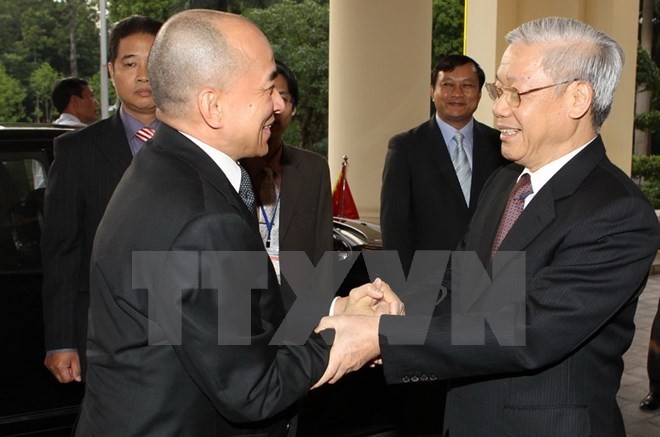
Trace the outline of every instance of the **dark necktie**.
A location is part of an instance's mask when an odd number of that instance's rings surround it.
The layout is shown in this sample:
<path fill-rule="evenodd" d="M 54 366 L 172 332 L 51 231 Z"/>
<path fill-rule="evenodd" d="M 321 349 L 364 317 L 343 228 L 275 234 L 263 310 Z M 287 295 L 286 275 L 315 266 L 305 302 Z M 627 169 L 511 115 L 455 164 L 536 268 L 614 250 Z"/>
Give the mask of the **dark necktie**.
<path fill-rule="evenodd" d="M 248 173 L 244 167 L 239 165 L 241 172 L 241 177 L 239 191 L 238 193 L 244 203 L 252 215 L 256 216 L 255 197 L 251 180 Z"/>
<path fill-rule="evenodd" d="M 275 205 L 277 198 L 277 189 L 273 170 L 269 167 L 264 167 L 263 171 L 264 173 L 259 192 L 259 196 L 261 201 L 261 204 L 265 206 L 269 206 L 273 207 Z"/>
<path fill-rule="evenodd" d="M 515 222 L 523 211 L 525 198 L 534 192 L 533 191 L 529 174 L 525 173 L 520 178 L 510 193 L 505 209 L 501 219 L 493 245 L 491 254 L 497 251 L 500 245 Z"/>

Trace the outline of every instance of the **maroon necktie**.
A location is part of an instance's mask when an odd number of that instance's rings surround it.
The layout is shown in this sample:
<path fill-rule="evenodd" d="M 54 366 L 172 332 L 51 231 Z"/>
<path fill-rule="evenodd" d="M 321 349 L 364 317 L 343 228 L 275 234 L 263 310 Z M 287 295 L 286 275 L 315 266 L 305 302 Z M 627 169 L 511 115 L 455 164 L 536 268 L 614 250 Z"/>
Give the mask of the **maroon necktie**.
<path fill-rule="evenodd" d="M 145 142 L 153 137 L 155 130 L 151 128 L 147 127 L 144 127 L 135 133 L 135 135 L 140 141 Z"/>
<path fill-rule="evenodd" d="M 497 251 L 500 245 L 507 234 L 524 209 L 524 202 L 526 197 L 533 193 L 529 174 L 525 173 L 520 178 L 510 193 L 505 209 L 501 219 L 493 245 L 491 254 Z"/>

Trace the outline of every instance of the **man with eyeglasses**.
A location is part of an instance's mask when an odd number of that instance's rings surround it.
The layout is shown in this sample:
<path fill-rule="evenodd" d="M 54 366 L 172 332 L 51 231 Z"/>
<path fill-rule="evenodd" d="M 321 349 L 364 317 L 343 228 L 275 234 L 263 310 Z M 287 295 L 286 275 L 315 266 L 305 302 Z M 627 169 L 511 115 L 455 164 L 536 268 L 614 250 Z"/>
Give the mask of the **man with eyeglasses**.
<path fill-rule="evenodd" d="M 452 253 L 450 310 L 438 305 L 428 327 L 416 322 L 411 303 L 400 293 L 407 307 L 407 317 L 382 316 L 377 324 L 349 317 L 325 318 L 320 327 L 337 329 L 328 370 L 320 382 L 338 379 L 350 365 L 380 356 L 388 383 L 422 381 L 424 376 L 451 379 L 444 424 L 450 436 L 625 436 L 624 422 L 616 400 L 623 368 L 622 354 L 629 348 L 634 334 L 634 313 L 660 242 L 660 225 L 647 199 L 629 177 L 609 161 L 599 131 L 611 109 L 615 89 L 623 68 L 624 56 L 620 45 L 607 35 L 579 21 L 567 18 L 549 17 L 525 23 L 507 35 L 508 47 L 504 54 L 494 84 L 488 87 L 496 101 L 493 110 L 500 133 L 503 156 L 515 162 L 497 171 L 483 189 L 480 203 L 457 253 Z M 483 288 L 459 286 L 467 279 L 453 260 L 474 253 L 483 267 Z M 424 345 L 401 346 L 401 335 L 425 338 Z M 518 282 L 522 285 L 519 300 L 511 299 L 502 283 L 513 287 Z M 511 323 L 513 329 L 505 331 L 494 322 Z M 481 322 L 476 324 L 458 325 L 471 317 Z M 348 340 L 346 332 L 360 333 Z"/>

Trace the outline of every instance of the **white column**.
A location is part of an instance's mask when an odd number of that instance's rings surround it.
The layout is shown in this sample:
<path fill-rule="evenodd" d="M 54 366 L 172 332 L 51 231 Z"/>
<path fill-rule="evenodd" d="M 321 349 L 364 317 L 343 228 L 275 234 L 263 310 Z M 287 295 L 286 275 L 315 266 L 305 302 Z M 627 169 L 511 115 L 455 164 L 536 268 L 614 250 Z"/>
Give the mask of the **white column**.
<path fill-rule="evenodd" d="M 362 219 L 378 223 L 382 169 L 389 138 L 396 133 L 412 128 L 430 117 L 430 96 L 432 0 L 330 0 L 329 92 L 329 162 L 333 184 L 339 173 L 343 154 L 349 156 L 347 178 Z"/>

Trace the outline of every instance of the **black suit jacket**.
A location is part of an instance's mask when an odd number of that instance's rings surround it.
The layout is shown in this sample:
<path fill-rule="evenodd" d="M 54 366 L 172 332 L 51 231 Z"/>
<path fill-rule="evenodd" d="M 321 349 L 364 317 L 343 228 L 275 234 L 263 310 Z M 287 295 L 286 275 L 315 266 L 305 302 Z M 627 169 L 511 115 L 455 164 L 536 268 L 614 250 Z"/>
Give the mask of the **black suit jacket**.
<path fill-rule="evenodd" d="M 45 193 L 44 220 L 41 245 L 43 265 L 43 308 L 45 327 L 45 349 L 78 348 L 83 365 L 85 353 L 87 314 L 89 298 L 89 264 L 93 238 L 107 204 L 116 186 L 133 159 L 120 116 L 116 114 L 82 129 L 64 134 L 54 140 L 55 159 L 50 169 Z"/>
<path fill-rule="evenodd" d="M 97 232 L 91 264 L 90 322 L 88 340 L 88 379 L 76 436 L 181 436 L 281 435 L 284 417 L 277 417 L 302 396 L 321 375 L 327 364 L 327 346 L 316 334 L 303 346 L 276 346 L 268 344 L 285 314 L 275 276 L 257 229 L 256 220 L 248 211 L 225 175 L 204 151 L 171 127 L 161 124 L 152 140 L 145 145 L 117 187 Z M 153 277 L 143 275 L 149 270 L 133 267 L 133 258 L 146 251 L 164 252 L 166 261 L 181 251 L 192 256 L 192 264 L 172 264 Z M 254 273 L 237 251 L 248 251 L 261 257 L 268 279 L 251 292 L 239 286 L 242 280 L 252 289 L 261 276 Z M 229 258 L 200 267 L 204 253 L 228 252 Z M 139 279 L 144 277 L 153 280 L 147 288 Z M 176 321 L 181 321 L 180 335 L 177 340 Z M 250 345 L 229 345 L 246 341 Z"/>
<path fill-rule="evenodd" d="M 409 270 L 415 250 L 454 250 L 460 241 L 475 210 L 482 187 L 493 171 L 507 162 L 501 155 L 500 148 L 499 132 L 475 120 L 473 131 L 473 164 L 470 205 L 466 205 L 448 150 L 434 115 L 426 122 L 406 132 L 398 134 L 390 140 L 384 166 L 382 183 L 380 220 L 384 249 L 398 251 L 405 273 Z"/>
<path fill-rule="evenodd" d="M 487 326 L 483 345 L 460 345 L 452 343 L 452 315 L 438 313 L 433 317 L 424 346 L 396 347 L 381 343 L 386 379 L 393 383 L 439 378 L 453 378 L 447 401 L 445 424 L 451 436 L 625 436 L 624 426 L 616 399 L 623 367 L 622 355 L 629 348 L 634 332 L 633 320 L 638 296 L 645 285 L 650 266 L 660 244 L 659 223 L 647 200 L 630 179 L 607 159 L 601 137 L 597 138 L 571 160 L 536 194 L 501 244 L 500 251 L 525 251 L 525 299 L 522 306 L 502 306 L 501 311 L 524 318 L 525 346 L 501 346 Z M 492 282 L 505 281 L 509 265 L 490 266 L 490 251 L 507 197 L 523 168 L 513 164 L 499 170 L 484 188 L 481 201 L 459 250 L 475 251 L 492 276 Z M 406 331 L 404 318 L 384 317 L 380 325 L 382 334 Z M 492 287 L 477 298 L 467 312 L 478 313 L 479 304 L 489 297 L 497 301 Z M 450 300 L 464 299 L 453 291 Z"/>

